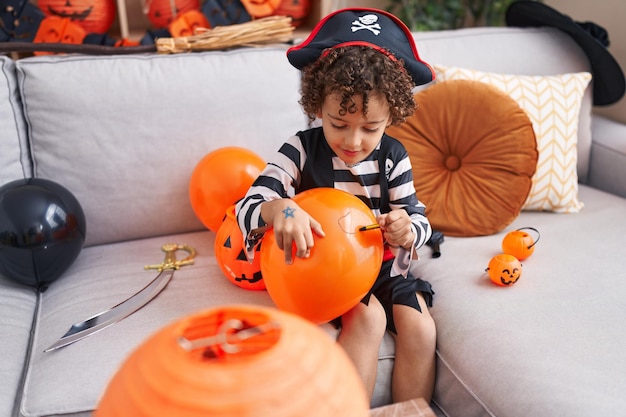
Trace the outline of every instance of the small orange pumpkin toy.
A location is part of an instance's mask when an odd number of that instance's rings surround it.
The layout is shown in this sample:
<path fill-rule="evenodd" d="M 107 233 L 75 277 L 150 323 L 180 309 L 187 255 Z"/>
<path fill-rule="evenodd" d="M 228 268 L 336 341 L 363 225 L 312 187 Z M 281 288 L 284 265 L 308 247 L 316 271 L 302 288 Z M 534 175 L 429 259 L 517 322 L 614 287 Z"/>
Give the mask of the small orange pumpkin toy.
<path fill-rule="evenodd" d="M 491 259 L 486 270 L 492 282 L 500 286 L 509 286 L 515 284 L 521 276 L 522 272 L 522 266 L 519 260 L 513 255 L 503 253 L 495 256 Z"/>
<path fill-rule="evenodd" d="M 214 245 L 214 250 L 216 259 L 222 271 L 228 280 L 239 287 L 250 290 L 265 290 L 266 286 L 262 276 L 260 262 L 260 253 L 257 253 L 252 262 L 248 262 L 244 249 L 243 236 L 237 222 L 235 215 L 235 204 L 226 210 L 226 217 L 219 228 L 216 235 Z M 260 245 L 257 245 L 257 251 L 260 251 Z"/>
<path fill-rule="evenodd" d="M 130 355 L 110 381 L 93 417 L 170 417 L 174 416 L 197 417 L 301 417 L 322 416 L 369 417 L 369 403 L 362 383 L 353 364 L 342 349 L 324 331 L 303 319 L 275 308 L 247 305 L 232 305 L 214 308 L 191 315 L 165 327 L 149 338 Z"/>
<path fill-rule="evenodd" d="M 503 239 L 502 244 L 502 248 L 503 252 L 515 256 L 520 262 L 533 254 L 536 243 L 540 240 L 540 235 L 537 229 L 530 227 L 524 227 L 507 233 Z M 523 231 L 527 229 L 533 231 L 538 235 L 536 240 L 529 234 Z"/>

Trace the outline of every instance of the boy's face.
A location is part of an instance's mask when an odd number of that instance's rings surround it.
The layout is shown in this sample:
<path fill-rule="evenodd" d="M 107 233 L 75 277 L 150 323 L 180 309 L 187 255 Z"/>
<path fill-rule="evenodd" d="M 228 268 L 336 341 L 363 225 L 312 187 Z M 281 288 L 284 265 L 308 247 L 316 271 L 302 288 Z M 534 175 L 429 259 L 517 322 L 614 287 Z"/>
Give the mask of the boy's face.
<path fill-rule="evenodd" d="M 369 97 L 367 117 L 363 113 L 363 100 L 361 95 L 356 95 L 352 97 L 357 111 L 340 115 L 341 105 L 341 97 L 337 92 L 327 95 L 317 116 L 322 119 L 322 125 L 326 141 L 337 156 L 349 166 L 354 165 L 362 161 L 370 155 L 376 147 L 381 139 L 386 127 L 392 123 L 388 104 L 383 95 L 373 95 Z"/>

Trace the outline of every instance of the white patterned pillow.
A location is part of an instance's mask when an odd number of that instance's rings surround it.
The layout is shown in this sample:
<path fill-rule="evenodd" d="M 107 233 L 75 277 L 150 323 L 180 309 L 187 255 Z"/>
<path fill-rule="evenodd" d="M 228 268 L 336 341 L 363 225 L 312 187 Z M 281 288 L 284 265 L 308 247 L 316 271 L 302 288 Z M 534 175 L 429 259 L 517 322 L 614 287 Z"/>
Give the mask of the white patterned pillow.
<path fill-rule="evenodd" d="M 586 72 L 564 74 L 551 76 L 531 76 L 490 73 L 469 69 L 434 65 L 437 83 L 457 79 L 477 80 L 495 86 L 509 95 L 525 110 L 533 125 L 535 132 L 539 154 L 536 173 L 533 177 L 531 190 L 522 210 L 549 211 L 560 213 L 576 213 L 582 209 L 583 204 L 578 198 L 577 151 L 579 115 L 582 100 L 585 90 L 591 79 L 591 74 Z"/>

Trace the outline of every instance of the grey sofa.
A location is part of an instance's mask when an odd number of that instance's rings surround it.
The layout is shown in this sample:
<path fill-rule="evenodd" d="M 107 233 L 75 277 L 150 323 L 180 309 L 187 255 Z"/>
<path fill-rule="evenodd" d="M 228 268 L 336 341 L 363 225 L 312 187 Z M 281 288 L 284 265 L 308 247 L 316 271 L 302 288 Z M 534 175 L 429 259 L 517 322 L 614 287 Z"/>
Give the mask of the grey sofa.
<path fill-rule="evenodd" d="M 77 56 L 45 56 L 17 60 L 0 55 L 0 184 L 31 176 L 50 179 L 64 185 L 78 198 L 86 214 L 87 230 L 85 245 L 75 263 L 43 293 L 0 277 L 0 416 L 90 416 L 108 382 L 128 354 L 149 335 L 173 321 L 211 306 L 236 303 L 272 304 L 267 292 L 242 290 L 224 279 L 213 255 L 214 232 L 207 231 L 195 217 L 188 197 L 188 182 L 195 164 L 209 151 L 231 145 L 247 147 L 267 159 L 288 136 L 308 125 L 298 105 L 299 73 L 286 62 L 284 45 L 261 48 L 179 55 Z M 593 115 L 589 90 L 582 101 L 578 137 L 578 193 L 585 209 L 576 214 L 524 211 L 505 230 L 489 236 L 445 238 L 440 259 L 430 258 L 430 249 L 424 247 L 414 272 L 432 282 L 436 293 L 432 312 L 438 327 L 437 380 L 433 403 L 444 416 L 500 416 L 504 417 L 622 415 L 626 409 L 626 362 L 623 318 L 626 311 L 624 244 L 626 240 L 626 125 Z M 486 28 L 415 34 L 421 57 L 429 63 L 514 74 L 556 74 L 589 70 L 589 63 L 579 47 L 565 35 L 553 29 Z M 159 296 L 139 312 L 89 338 L 53 352 L 43 352 L 65 332 L 70 324 L 111 307 L 145 286 L 155 274 L 143 270 L 143 265 L 161 262 L 160 246 L 167 242 L 185 243 L 198 249 L 195 265 L 177 270 L 171 283 Z M 504 232 L 529 225 L 542 232 L 535 254 L 524 263 L 524 276 L 514 287 L 502 288 L 491 284 L 484 271 L 490 258 L 498 252 Z M 380 350 L 379 373 L 373 406 L 390 402 L 390 375 L 393 362 L 393 340 L 389 335 Z"/>

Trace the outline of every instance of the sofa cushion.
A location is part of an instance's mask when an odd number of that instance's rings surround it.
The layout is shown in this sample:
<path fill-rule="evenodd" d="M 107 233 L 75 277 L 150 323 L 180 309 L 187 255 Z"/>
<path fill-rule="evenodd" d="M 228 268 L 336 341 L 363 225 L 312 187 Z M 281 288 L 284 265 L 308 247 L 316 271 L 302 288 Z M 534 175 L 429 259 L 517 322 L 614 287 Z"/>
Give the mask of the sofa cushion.
<path fill-rule="evenodd" d="M 151 334 L 170 322 L 209 307 L 233 303 L 273 305 L 266 291 L 248 291 L 235 286 L 223 276 L 213 255 L 213 235 L 210 231 L 171 236 L 165 238 L 154 238 L 85 248 L 70 269 L 41 295 L 39 310 L 34 329 L 32 351 L 20 409 L 24 416 L 35 416 L 78 413 L 93 410 L 110 379 L 127 355 Z M 47 348 L 66 332 L 71 324 L 85 319 L 110 308 L 140 290 L 157 275 L 155 270 L 146 271 L 143 266 L 164 261 L 161 245 L 168 242 L 187 244 L 195 248 L 198 253 L 193 264 L 176 271 L 170 283 L 160 294 L 143 308 L 116 324 L 64 348 L 44 353 Z M 178 256 L 186 256 L 182 251 Z"/>
<path fill-rule="evenodd" d="M 547 27 L 535 28 L 505 28 L 483 27 L 444 31 L 430 31 L 413 33 L 421 56 L 428 63 L 451 67 L 471 68 L 479 71 L 506 74 L 533 75 L 552 75 L 590 71 L 589 60 L 580 47 L 566 34 L 556 29 Z M 578 128 L 577 163 L 578 179 L 584 183 L 587 177 L 591 144 L 591 125 L 592 91 L 588 88 L 583 96 Z"/>
<path fill-rule="evenodd" d="M 434 228 L 449 236 L 474 236 L 491 234 L 500 231 L 516 218 L 531 188 L 531 178 L 535 171 L 537 162 L 536 140 L 532 125 L 527 115 L 513 99 L 496 88 L 477 81 L 457 80 L 436 85 L 415 95 L 418 109 L 404 124 L 387 128 L 387 133 L 403 142 L 411 159 L 417 194 L 426 205 L 428 217 Z"/>
<path fill-rule="evenodd" d="M 579 116 L 583 96 L 592 75 L 587 72 L 552 76 L 526 76 L 491 73 L 456 67 L 435 66 L 439 82 L 463 79 L 476 80 L 495 86 L 515 99 L 527 113 L 532 121 L 536 136 L 539 156 L 531 190 L 523 209 L 551 211 L 563 213 L 577 213 L 584 205 L 578 200 L 577 151 Z"/>
<path fill-rule="evenodd" d="M 93 410 L 113 375 L 129 354 L 149 336 L 171 322 L 204 309 L 227 304 L 252 304 L 270 306 L 274 305 L 266 291 L 245 290 L 231 283 L 222 273 L 214 255 L 214 233 L 205 231 L 96 246 L 85 248 L 75 263 L 40 296 L 39 308 L 34 326 L 32 345 L 20 408 L 22 415 L 29 417 L 83 413 Z M 145 271 L 143 265 L 163 262 L 162 244 L 170 242 L 189 245 L 197 250 L 195 262 L 176 271 L 168 286 L 154 299 L 140 310 L 119 322 L 84 339 L 60 349 L 44 353 L 46 349 L 66 332 L 70 325 L 107 310 L 140 290 L 157 275 L 156 270 Z M 390 383 L 394 348 L 392 336 L 387 335 L 380 350 L 379 375 L 372 404 L 377 406 L 389 403 L 391 398 Z M 323 328 L 334 338 L 337 330 L 326 324 Z M 187 255 L 182 251 L 178 257 Z M 29 327 L 30 321 L 22 325 Z"/>
<path fill-rule="evenodd" d="M 165 55 L 33 57 L 18 61 L 21 92 L 25 102 L 25 115 L 30 128 L 35 176 L 57 181 L 70 190 L 83 206 L 87 222 L 86 246 L 111 242 L 204 229 L 194 214 L 189 200 L 188 185 L 194 166 L 209 152 L 222 146 L 241 146 L 249 148 L 265 159 L 277 150 L 286 138 L 305 127 L 307 122 L 299 104 L 299 72 L 288 64 L 283 46 L 204 53 Z"/>
<path fill-rule="evenodd" d="M 0 186 L 14 180 L 31 176 L 32 169 L 27 140 L 26 128 L 23 117 L 21 100 L 18 93 L 14 61 L 7 57 L 0 55 L 0 116 L 0 132 L 2 132 L 0 136 Z"/>
<path fill-rule="evenodd" d="M 436 293 L 431 313 L 437 324 L 437 376 L 435 402 L 449 416 L 478 417 L 506 416 L 510 417 L 555 416 L 581 417 L 619 414 L 626 406 L 626 359 L 622 351 L 626 341 L 622 317 L 626 307 L 626 282 L 623 277 L 623 244 L 626 228 L 623 215 L 626 211 L 626 200 L 581 184 L 580 193 L 586 208 L 576 215 L 558 216 L 548 212 L 524 211 L 504 232 L 480 238 L 446 238 L 440 259 L 431 259 L 427 247 L 411 272 L 431 282 Z M 484 271 L 490 259 L 500 251 L 502 238 L 508 231 L 534 225 L 542 234 L 532 256 L 524 261 L 522 276 L 514 286 L 504 287 L 494 285 Z"/>

